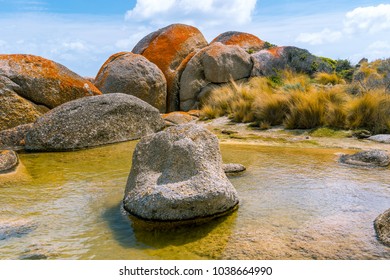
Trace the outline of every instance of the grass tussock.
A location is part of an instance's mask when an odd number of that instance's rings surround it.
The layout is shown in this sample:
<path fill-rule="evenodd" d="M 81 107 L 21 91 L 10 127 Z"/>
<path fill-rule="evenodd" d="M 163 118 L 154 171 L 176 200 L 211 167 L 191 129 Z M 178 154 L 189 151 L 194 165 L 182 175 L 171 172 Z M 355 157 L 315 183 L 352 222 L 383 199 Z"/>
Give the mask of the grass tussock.
<path fill-rule="evenodd" d="M 374 133 L 390 133 L 390 95 L 384 93 L 380 91 L 372 91 L 356 97 L 350 102 L 348 110 L 348 114 L 347 118 L 348 126 L 353 129 L 359 128 L 366 129 Z"/>
<path fill-rule="evenodd" d="M 390 95 L 385 93 L 383 87 L 379 89 L 372 89 L 356 94 L 350 90 L 353 84 L 348 84 L 336 74 L 318 73 L 312 80 L 308 75 L 292 73 L 291 71 L 284 71 L 277 77 L 256 77 L 243 84 L 231 83 L 216 89 L 204 100 L 200 116 L 204 119 L 209 119 L 227 115 L 232 121 L 249 123 L 262 129 L 267 129 L 276 125 L 283 125 L 289 129 L 313 129 L 323 127 L 336 130 L 341 129 L 367 129 L 374 133 L 390 133 Z M 358 70 L 372 76 L 377 73 L 375 64 L 374 70 L 365 66 Z"/>
<path fill-rule="evenodd" d="M 327 85 L 331 85 L 344 84 L 346 83 L 345 80 L 340 77 L 335 73 L 330 73 L 320 72 L 315 75 L 315 80 L 318 84 Z"/>

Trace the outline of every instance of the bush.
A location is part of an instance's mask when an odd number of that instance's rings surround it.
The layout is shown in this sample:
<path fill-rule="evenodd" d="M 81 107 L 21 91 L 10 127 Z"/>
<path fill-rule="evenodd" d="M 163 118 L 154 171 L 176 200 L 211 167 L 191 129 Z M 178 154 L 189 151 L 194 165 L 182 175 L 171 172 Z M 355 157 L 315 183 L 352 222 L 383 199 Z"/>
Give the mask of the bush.
<path fill-rule="evenodd" d="M 269 126 L 278 125 L 282 124 L 286 116 L 289 111 L 289 95 L 281 93 L 276 93 L 272 94 L 266 94 L 258 95 L 254 101 L 252 107 L 253 112 L 255 121 L 259 124 L 266 124 Z"/>
<path fill-rule="evenodd" d="M 358 128 L 370 130 L 373 134 L 382 133 L 390 133 L 390 96 L 379 91 L 371 91 L 359 96 L 354 98 L 349 104 L 347 120 L 350 128 L 354 129 Z"/>

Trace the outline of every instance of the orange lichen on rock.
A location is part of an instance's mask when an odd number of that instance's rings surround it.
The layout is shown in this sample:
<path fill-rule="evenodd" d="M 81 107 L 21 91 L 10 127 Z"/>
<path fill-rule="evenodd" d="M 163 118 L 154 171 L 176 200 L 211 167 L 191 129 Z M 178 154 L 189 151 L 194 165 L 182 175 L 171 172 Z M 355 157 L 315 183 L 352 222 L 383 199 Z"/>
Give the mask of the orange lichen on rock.
<path fill-rule="evenodd" d="M 273 57 L 278 58 L 281 56 L 284 50 L 284 47 L 273 47 L 269 49 L 268 50 L 268 51 Z"/>
<path fill-rule="evenodd" d="M 219 42 L 226 45 L 234 45 L 239 46 L 245 49 L 246 51 L 251 52 L 255 52 L 260 50 L 264 48 L 264 46 L 265 42 L 260 39 L 256 36 L 248 33 L 231 31 L 230 32 L 226 32 L 221 34 L 214 39 L 211 43 Z"/>
<path fill-rule="evenodd" d="M 173 24 L 148 35 L 135 46 L 132 52 L 141 54 L 160 68 L 166 77 L 167 83 L 167 89 L 168 93 L 167 98 L 167 111 L 172 111 L 176 109 L 175 106 L 176 100 L 173 100 L 178 96 L 178 91 L 173 85 L 175 80 L 179 80 L 176 77 L 178 68 L 184 59 L 193 51 L 207 46 L 207 41 L 199 30 L 194 27 L 182 24 Z"/>
<path fill-rule="evenodd" d="M 11 55 L 0 55 L 0 74 L 10 79 L 19 86 L 18 94 L 35 103 L 44 105 L 49 108 L 53 108 L 71 100 L 87 96 L 96 95 L 101 94 L 99 90 L 91 83 L 68 69 L 62 65 L 50 60 L 38 56 L 17 54 Z"/>

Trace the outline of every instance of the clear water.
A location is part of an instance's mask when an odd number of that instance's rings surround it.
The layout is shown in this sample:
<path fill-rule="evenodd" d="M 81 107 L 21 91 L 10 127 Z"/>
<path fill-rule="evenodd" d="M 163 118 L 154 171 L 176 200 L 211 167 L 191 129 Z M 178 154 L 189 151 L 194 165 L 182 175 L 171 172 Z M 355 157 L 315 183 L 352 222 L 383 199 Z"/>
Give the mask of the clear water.
<path fill-rule="evenodd" d="M 375 169 L 353 168 L 341 165 L 337 161 L 337 153 L 341 150 L 317 149 L 302 149 L 225 144 L 221 146 L 224 161 L 244 164 L 249 169 L 242 175 L 230 178 L 239 193 L 241 207 L 232 214 L 203 225 L 187 227 L 166 231 L 145 231 L 132 227 L 132 222 L 121 209 L 120 205 L 131 165 L 131 158 L 136 142 L 129 142 L 99 148 L 69 153 L 20 154 L 22 165 L 14 174 L 0 176 L 0 259 L 209 259 L 390 259 L 390 249 L 377 241 L 372 221 L 381 213 L 390 207 L 390 169 Z"/>

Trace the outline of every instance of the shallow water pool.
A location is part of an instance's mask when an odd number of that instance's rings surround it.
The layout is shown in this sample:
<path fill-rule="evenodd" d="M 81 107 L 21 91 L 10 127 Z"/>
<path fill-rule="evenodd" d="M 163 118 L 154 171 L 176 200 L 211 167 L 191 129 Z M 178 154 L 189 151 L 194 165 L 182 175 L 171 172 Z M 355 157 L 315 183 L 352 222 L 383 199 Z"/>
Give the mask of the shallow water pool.
<path fill-rule="evenodd" d="M 326 149 L 307 149 L 221 144 L 224 161 L 244 164 L 248 170 L 241 175 L 230 178 L 240 197 L 240 208 L 230 215 L 199 226 L 184 227 L 173 230 L 148 232 L 133 227 L 132 222 L 121 209 L 120 205 L 131 165 L 131 158 L 136 142 L 129 142 L 87 150 L 67 153 L 20 154 L 22 164 L 14 174 L 0 175 L 0 259 L 226 259 L 390 259 L 390 249 L 377 241 L 372 221 L 381 213 L 390 207 L 390 169 L 375 169 L 353 168 L 337 163 L 337 153 L 346 151 Z"/>

